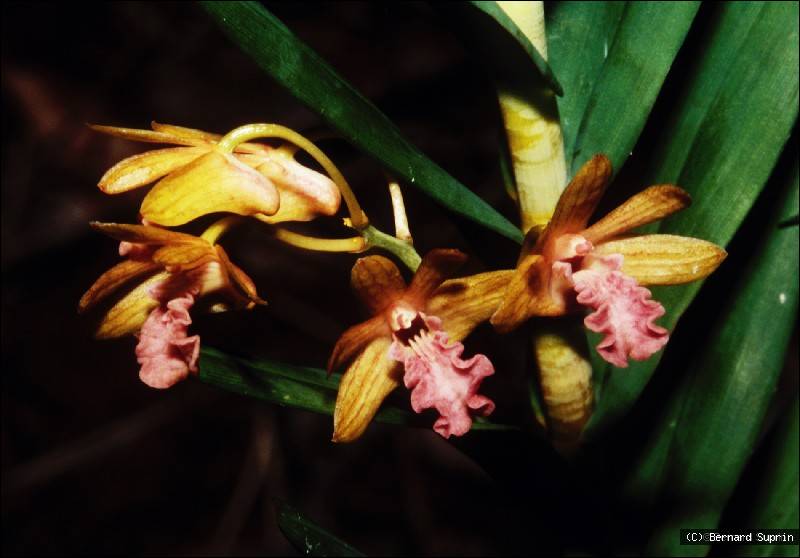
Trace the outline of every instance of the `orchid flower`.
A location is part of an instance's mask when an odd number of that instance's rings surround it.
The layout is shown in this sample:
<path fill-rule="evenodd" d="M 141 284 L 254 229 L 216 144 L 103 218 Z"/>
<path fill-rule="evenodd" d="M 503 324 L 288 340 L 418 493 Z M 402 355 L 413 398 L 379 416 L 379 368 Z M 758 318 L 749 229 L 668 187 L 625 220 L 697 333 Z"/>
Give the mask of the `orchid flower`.
<path fill-rule="evenodd" d="M 274 148 L 262 143 L 229 142 L 222 136 L 198 130 L 153 122 L 151 130 L 143 130 L 93 125 L 94 130 L 131 140 L 177 145 L 173 147 L 148 151 L 122 160 L 104 174 L 97 186 L 106 194 L 117 194 L 158 181 L 143 200 L 140 213 L 148 222 L 164 226 L 179 226 L 208 213 L 225 212 L 254 217 L 269 223 L 310 220 L 318 216 L 336 214 L 341 201 L 340 189 L 330 178 L 299 163 L 294 159 L 295 147 Z M 278 130 L 292 137 L 297 134 L 276 125 Z"/>
<path fill-rule="evenodd" d="M 477 392 L 483 379 L 495 372 L 487 356 L 478 354 L 466 360 L 461 358 L 464 348 L 460 342 L 481 322 L 487 320 L 499 303 L 502 287 L 510 279 L 511 271 L 490 272 L 443 282 L 467 257 L 457 250 L 434 250 L 425 255 L 408 288 L 394 263 L 381 256 L 371 256 L 359 259 L 352 269 L 351 284 L 358 295 L 374 314 L 372 318 L 345 331 L 336 344 L 328 364 L 329 372 L 352 360 L 341 381 L 335 407 L 333 442 L 353 441 L 362 434 L 384 400 L 402 381 L 411 392 L 411 406 L 418 414 L 427 409 L 435 409 L 440 415 L 432 428 L 443 437 L 461 436 L 470 430 L 473 415 L 486 416 L 494 410 L 494 402 Z"/>
<path fill-rule="evenodd" d="M 141 364 L 140 379 L 153 388 L 167 388 L 196 372 L 200 343 L 199 335 L 188 336 L 188 327 L 192 322 L 189 311 L 197 298 L 218 295 L 237 306 L 248 308 L 265 302 L 259 298 L 252 280 L 230 260 L 222 247 L 213 243 L 225 225 L 218 221 L 199 237 L 151 226 L 104 223 L 92 223 L 92 227 L 120 241 L 119 253 L 127 258 L 103 274 L 82 297 L 79 304 L 79 313 L 87 310 L 124 286 L 130 289 L 105 313 L 95 334 L 97 338 L 114 338 L 138 333 L 139 341 L 136 348 L 137 360 Z M 209 306 L 212 311 L 226 310 L 228 306 L 222 302 Z"/>
<path fill-rule="evenodd" d="M 588 222 L 601 198 L 612 174 L 611 164 L 604 155 L 596 155 L 582 167 L 560 197 L 552 218 L 544 229 L 529 233 L 523 253 L 500 306 L 490 320 L 499 332 L 510 331 L 532 316 L 558 316 L 578 311 L 582 305 L 593 311 L 583 320 L 586 328 L 606 335 L 596 348 L 607 362 L 619 367 L 626 367 L 629 359 L 646 360 L 668 342 L 669 331 L 653 323 L 666 312 L 661 304 L 653 300 L 646 285 L 674 285 L 702 279 L 714 271 L 728 254 L 721 248 L 701 239 L 661 234 L 626 236 L 632 229 L 664 218 L 690 205 L 690 195 L 674 185 L 652 186 L 635 195 L 589 227 Z"/>

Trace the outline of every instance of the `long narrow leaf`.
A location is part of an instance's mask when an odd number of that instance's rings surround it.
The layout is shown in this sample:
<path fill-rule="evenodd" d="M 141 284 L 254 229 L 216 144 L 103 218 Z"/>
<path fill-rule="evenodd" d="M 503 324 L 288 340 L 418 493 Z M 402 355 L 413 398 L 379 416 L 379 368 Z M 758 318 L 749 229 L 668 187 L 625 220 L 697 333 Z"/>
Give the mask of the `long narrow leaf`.
<path fill-rule="evenodd" d="M 564 95 L 557 100 L 565 147 L 565 155 L 568 163 L 572 161 L 574 144 L 580 124 L 594 86 L 603 69 L 625 8 L 626 2 L 616 1 L 571 1 L 567 2 L 553 2 L 546 8 L 546 25 L 548 44 L 548 55 L 552 67 L 557 68 L 557 74 L 564 89 Z"/>
<path fill-rule="evenodd" d="M 522 236 L 518 229 L 489 205 L 410 144 L 391 121 L 273 15 L 258 3 L 237 1 L 223 2 L 210 1 L 202 3 L 227 34 L 273 78 L 356 146 L 380 161 L 395 174 L 426 193 L 447 208 L 520 243 Z"/>
<path fill-rule="evenodd" d="M 676 392 L 662 423 L 658 439 L 653 444 L 655 451 L 645 456 L 645 465 L 638 468 L 634 480 L 643 473 L 657 473 L 645 481 L 656 487 L 664 486 L 664 503 L 656 507 L 671 512 L 650 541 L 649 553 L 657 555 L 687 555 L 704 554 L 707 549 L 701 546 L 680 546 L 679 528 L 715 528 L 754 447 L 782 368 L 798 310 L 798 236 L 795 231 L 778 228 L 779 221 L 797 211 L 799 186 L 797 161 L 795 159 L 780 217 L 772 220 L 765 242 L 741 277 L 741 282 L 716 322 L 707 348 L 686 371 L 684 382 Z"/>
<path fill-rule="evenodd" d="M 800 529 L 800 520 L 798 502 L 800 467 L 800 399 L 795 397 L 794 402 L 780 425 L 769 451 L 767 465 L 760 480 L 750 514 L 745 525 L 749 527 L 763 529 Z M 743 556 L 799 556 L 800 548 L 796 545 L 762 545 L 739 548 L 737 554 Z"/>
<path fill-rule="evenodd" d="M 596 153 L 604 153 L 611 159 L 614 169 L 619 169 L 628 157 L 646 122 L 664 80 L 697 12 L 700 2 L 630 2 L 626 6 L 600 75 L 596 82 L 581 122 L 574 147 L 575 155 L 570 164 L 573 172 Z"/>

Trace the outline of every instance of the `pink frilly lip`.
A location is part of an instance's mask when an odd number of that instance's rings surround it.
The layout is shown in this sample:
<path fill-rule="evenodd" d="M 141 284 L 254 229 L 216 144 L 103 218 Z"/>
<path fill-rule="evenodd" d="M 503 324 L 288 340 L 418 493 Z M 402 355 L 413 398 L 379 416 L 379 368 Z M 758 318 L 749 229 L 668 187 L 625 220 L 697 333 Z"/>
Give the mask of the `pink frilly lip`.
<path fill-rule="evenodd" d="M 394 333 L 393 342 L 389 350 L 389 358 L 403 363 L 405 370 L 404 383 L 411 391 L 411 404 L 414 411 L 420 413 L 426 409 L 434 409 L 441 415 L 434 423 L 434 430 L 446 439 L 451 435 L 461 436 L 471 429 L 473 415 L 487 416 L 493 412 L 495 405 L 490 399 L 477 393 L 483 378 L 494 374 L 494 367 L 485 355 L 478 354 L 467 360 L 461 358 L 464 348 L 463 344 L 456 342 L 451 344 L 439 318 L 419 313 L 414 321 L 398 320 L 407 327 Z"/>
<path fill-rule="evenodd" d="M 188 336 L 188 328 L 192 321 L 189 312 L 200 289 L 199 274 L 186 274 L 171 277 L 154 286 L 150 292 L 151 296 L 161 303 L 151 312 L 141 329 L 136 350 L 137 361 L 141 364 L 140 379 L 148 386 L 159 389 L 169 388 L 198 370 L 197 364 L 200 346 L 200 339 L 198 335 Z"/>
<path fill-rule="evenodd" d="M 651 299 L 651 292 L 620 271 L 623 257 L 617 254 L 600 258 L 588 257 L 584 263 L 589 265 L 571 275 L 579 303 L 595 310 L 585 318 L 584 323 L 588 329 L 606 335 L 597 346 L 598 353 L 607 361 L 615 366 L 624 368 L 628 366 L 628 358 L 639 361 L 646 360 L 665 345 L 670 337 L 667 330 L 653 323 L 666 312 L 660 303 Z"/>

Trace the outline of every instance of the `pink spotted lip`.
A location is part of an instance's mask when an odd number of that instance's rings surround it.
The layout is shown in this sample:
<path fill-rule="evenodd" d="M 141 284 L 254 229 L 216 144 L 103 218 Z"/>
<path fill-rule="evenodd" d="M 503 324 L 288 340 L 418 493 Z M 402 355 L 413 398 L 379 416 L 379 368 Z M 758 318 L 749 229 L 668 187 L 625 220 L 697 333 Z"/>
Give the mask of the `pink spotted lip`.
<path fill-rule="evenodd" d="M 434 409 L 441 415 L 434 424 L 434 430 L 446 439 L 451 435 L 461 436 L 471 429 L 473 415 L 487 416 L 493 412 L 495 405 L 490 399 L 477 393 L 483 378 L 494 374 L 494 367 L 485 355 L 478 354 L 467 360 L 461 358 L 464 348 L 463 344 L 456 342 L 451 344 L 439 318 L 419 312 L 413 318 L 401 310 L 393 320 L 393 342 L 389 350 L 389 358 L 403 363 L 405 370 L 404 383 L 411 391 L 411 405 L 415 412 L 420 413 L 426 409 Z"/>

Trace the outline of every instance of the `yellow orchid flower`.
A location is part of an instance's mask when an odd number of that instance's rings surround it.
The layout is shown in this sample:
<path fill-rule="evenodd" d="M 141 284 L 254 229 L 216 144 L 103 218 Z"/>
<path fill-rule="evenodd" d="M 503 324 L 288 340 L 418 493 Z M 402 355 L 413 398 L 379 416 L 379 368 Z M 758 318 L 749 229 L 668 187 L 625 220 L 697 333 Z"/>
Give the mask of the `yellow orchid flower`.
<path fill-rule="evenodd" d="M 130 289 L 105 313 L 95 334 L 97 338 L 114 338 L 138 333 L 139 340 L 135 352 L 141 366 L 140 377 L 145 384 L 157 388 L 168 388 L 196 371 L 199 351 L 199 336 L 188 336 L 187 331 L 191 321 L 189 310 L 197 298 L 218 295 L 237 306 L 247 308 L 266 303 L 258 297 L 254 283 L 243 271 L 230 261 L 223 248 L 213 243 L 225 226 L 220 223 L 211 226 L 201 238 L 152 226 L 94 222 L 92 227 L 120 241 L 120 255 L 127 258 L 103 274 L 80 299 L 78 310 L 82 313 L 125 286 Z M 218 311 L 228 307 L 219 302 L 209 308 Z"/>
<path fill-rule="evenodd" d="M 625 236 L 630 230 L 664 218 L 690 205 L 690 195 L 674 185 L 652 186 L 635 195 L 591 226 L 586 226 L 606 188 L 612 173 L 610 162 L 604 155 L 596 155 L 581 168 L 559 199 L 553 217 L 544 229 L 529 233 L 523 253 L 500 306 L 490 320 L 499 332 L 510 331 L 532 316 L 558 316 L 578 311 L 582 305 L 594 310 L 583 322 L 590 330 L 606 334 L 596 349 L 602 357 L 615 366 L 626 367 L 628 359 L 645 360 L 665 345 L 668 339 L 668 332 L 653 322 L 665 313 L 663 306 L 654 300 L 645 285 L 675 285 L 704 278 L 714 271 L 727 255 L 723 249 L 709 242 L 693 238 L 662 234 Z"/>
<path fill-rule="evenodd" d="M 513 272 L 509 270 L 484 273 L 465 278 L 443 281 L 466 259 L 465 255 L 456 250 L 434 250 L 425 255 L 408 288 L 394 263 L 382 256 L 369 256 L 358 260 L 352 269 L 351 284 L 358 295 L 374 314 L 372 318 L 345 331 L 338 341 L 329 360 L 328 369 L 333 370 L 352 360 L 340 383 L 334 414 L 334 442 L 349 442 L 358 438 L 375 415 L 384 399 L 402 382 L 411 390 L 411 404 L 416 413 L 432 407 L 440 414 L 434 425 L 434 431 L 445 437 L 465 434 L 471 427 L 473 414 L 488 415 L 494 409 L 494 403 L 477 392 L 483 378 L 495 372 L 491 362 L 483 355 L 476 355 L 466 361 L 461 358 L 464 347 L 460 342 L 480 323 L 487 320 L 498 304 L 505 285 Z"/>
<path fill-rule="evenodd" d="M 294 158 L 295 148 L 274 148 L 262 143 L 245 142 L 231 145 L 220 145 L 223 136 L 193 129 L 153 122 L 151 130 L 145 130 L 93 125 L 94 130 L 130 140 L 178 145 L 174 147 L 149 151 L 122 160 L 104 174 L 98 185 L 104 193 L 117 194 L 158 181 L 143 200 L 140 212 L 145 221 L 164 226 L 179 226 L 208 213 L 227 212 L 245 216 L 253 216 L 269 223 L 292 221 L 307 221 L 321 215 L 334 215 L 342 201 L 338 187 L 330 178 L 298 163 Z"/>

